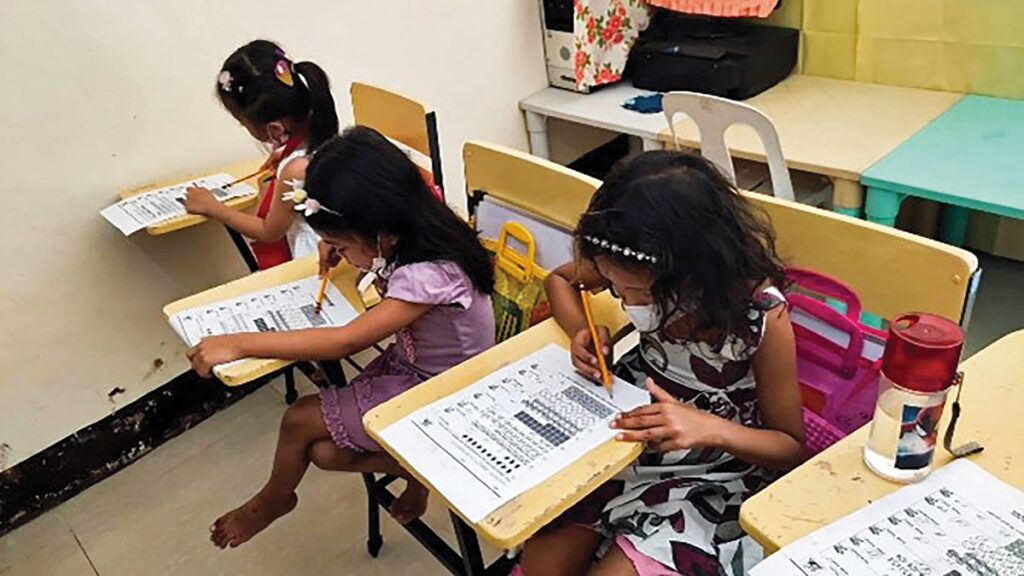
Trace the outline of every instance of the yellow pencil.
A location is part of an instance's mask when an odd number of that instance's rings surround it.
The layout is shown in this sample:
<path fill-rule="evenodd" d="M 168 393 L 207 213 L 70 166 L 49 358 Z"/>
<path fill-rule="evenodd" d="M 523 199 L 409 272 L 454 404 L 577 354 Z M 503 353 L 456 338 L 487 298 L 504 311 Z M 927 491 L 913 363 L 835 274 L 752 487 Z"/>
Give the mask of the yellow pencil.
<path fill-rule="evenodd" d="M 260 170 L 239 178 L 225 185 L 224 188 L 228 188 L 245 181 L 250 179 L 264 174 L 272 170 L 268 168 L 261 168 Z"/>
<path fill-rule="evenodd" d="M 325 298 L 327 286 L 329 280 L 330 274 L 329 270 L 322 276 L 317 299 L 317 303 L 315 309 L 315 313 L 318 314 L 322 311 L 322 305 Z"/>
<path fill-rule="evenodd" d="M 589 295 L 582 285 L 579 287 L 585 315 L 596 353 L 601 374 L 601 379 L 611 398 L 613 397 L 613 389 L 611 376 L 607 367 L 603 352 L 601 349 L 598 334 L 589 300 Z"/>

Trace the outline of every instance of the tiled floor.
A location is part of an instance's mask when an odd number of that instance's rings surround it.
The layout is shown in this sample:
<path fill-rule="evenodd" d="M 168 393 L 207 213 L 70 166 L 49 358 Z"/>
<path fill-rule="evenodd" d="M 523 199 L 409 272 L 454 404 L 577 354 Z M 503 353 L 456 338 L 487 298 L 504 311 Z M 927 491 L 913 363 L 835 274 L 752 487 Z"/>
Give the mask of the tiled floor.
<path fill-rule="evenodd" d="M 293 574 L 445 574 L 440 565 L 392 521 L 384 519 L 385 544 L 378 559 L 371 559 L 365 550 L 366 496 L 359 476 L 310 470 L 299 491 L 299 508 L 239 549 L 220 552 L 207 541 L 207 527 L 219 514 L 238 505 L 260 487 L 268 472 L 280 416 L 284 408 L 282 384 L 279 380 L 152 452 L 136 463 L 0 540 L 0 576 L 124 575 Z M 1024 327 L 1024 264 L 983 256 L 984 277 L 969 334 L 968 353 L 973 353 L 1005 333 Z M 435 504 L 428 513 L 428 521 L 453 542 L 446 510 Z M 305 393 L 313 391 L 310 385 L 300 378 Z"/>
<path fill-rule="evenodd" d="M 122 575 L 303 574 L 446 574 L 440 564 L 393 521 L 383 515 L 384 547 L 376 560 L 365 551 L 366 495 L 359 475 L 322 472 L 312 467 L 300 487 L 298 508 L 247 544 L 235 550 L 218 551 L 208 540 L 208 526 L 219 514 L 237 506 L 261 486 L 269 469 L 283 408 L 283 382 L 279 379 L 191 430 L 161 446 L 132 465 L 39 518 L 0 539 L 0 576 Z M 426 520 L 450 542 L 455 543 L 445 507 L 433 505 Z M 298 378 L 301 393 L 312 393 L 313 388 L 304 378 Z M 497 553 L 485 549 L 488 558 Z"/>

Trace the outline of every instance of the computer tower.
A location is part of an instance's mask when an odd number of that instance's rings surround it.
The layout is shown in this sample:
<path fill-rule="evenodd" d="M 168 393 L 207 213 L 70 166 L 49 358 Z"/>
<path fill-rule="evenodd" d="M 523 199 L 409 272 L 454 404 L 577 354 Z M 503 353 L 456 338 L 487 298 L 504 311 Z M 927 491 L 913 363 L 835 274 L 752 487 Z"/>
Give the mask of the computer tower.
<path fill-rule="evenodd" d="M 576 83 L 573 59 L 575 51 L 573 43 L 574 23 L 574 0 L 540 0 L 542 30 L 547 71 L 550 85 L 570 90 L 576 90 Z M 589 92 L 589 88 L 583 87 L 580 91 L 585 93 Z"/>

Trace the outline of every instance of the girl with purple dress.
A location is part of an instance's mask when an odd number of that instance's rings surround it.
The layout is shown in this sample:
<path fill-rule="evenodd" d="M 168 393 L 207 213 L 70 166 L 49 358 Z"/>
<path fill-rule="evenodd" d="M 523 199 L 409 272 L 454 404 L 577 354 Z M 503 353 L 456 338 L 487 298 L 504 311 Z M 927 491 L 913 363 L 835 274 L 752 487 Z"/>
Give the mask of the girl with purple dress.
<path fill-rule="evenodd" d="M 577 287 L 613 290 L 640 335 L 640 343 L 616 368 L 618 375 L 651 391 L 653 403 L 616 417 L 620 440 L 644 442 L 646 449 L 639 459 L 525 544 L 521 567 L 526 575 L 742 575 L 763 556 L 760 547 L 742 531 L 737 518 L 741 503 L 772 479 L 773 473 L 791 468 L 801 461 L 803 433 L 793 334 L 781 291 L 784 276 L 771 228 L 709 162 L 699 157 L 676 152 L 648 152 L 619 163 L 594 195 L 575 232 L 580 262 L 561 267 L 548 277 L 547 288 L 556 320 L 572 338 L 571 355 L 576 368 L 598 381 L 597 353 L 607 354 L 611 345 L 608 329 L 600 329 L 596 348 L 586 324 Z"/>
<path fill-rule="evenodd" d="M 343 327 L 272 333 L 247 333 L 206 338 L 187 353 L 195 370 L 207 377 L 215 365 L 244 357 L 271 357 L 301 360 L 328 360 L 349 356 L 393 335 L 396 341 L 346 387 L 326 387 L 318 394 L 299 398 L 284 414 L 270 478 L 256 496 L 219 518 L 211 528 L 211 539 L 219 548 L 239 546 L 297 505 L 295 490 L 310 463 L 327 470 L 389 473 L 406 478 L 407 486 L 390 511 L 401 523 L 415 519 L 426 510 L 427 491 L 372 440 L 362 426 L 362 415 L 377 405 L 492 346 L 495 330 L 490 294 L 494 284 L 493 266 L 473 230 L 429 190 L 415 164 L 393 144 L 371 128 L 353 127 L 316 150 L 306 172 L 304 209 L 309 223 L 321 235 L 320 266 L 322 273 L 343 259 L 373 275 L 383 301 Z"/>

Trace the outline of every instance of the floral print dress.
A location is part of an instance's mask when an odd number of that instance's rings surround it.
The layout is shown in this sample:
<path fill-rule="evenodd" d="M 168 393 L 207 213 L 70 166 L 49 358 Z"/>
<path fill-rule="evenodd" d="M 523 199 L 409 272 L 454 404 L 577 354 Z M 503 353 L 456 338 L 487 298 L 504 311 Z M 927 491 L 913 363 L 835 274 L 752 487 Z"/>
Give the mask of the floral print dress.
<path fill-rule="evenodd" d="M 769 471 L 741 460 L 722 450 L 706 448 L 659 453 L 646 451 L 632 465 L 567 512 L 557 524 L 581 524 L 599 531 L 614 541 L 632 561 L 640 576 L 668 574 L 740 576 L 763 557 L 762 549 L 740 528 L 738 517 L 741 503 L 773 479 Z M 746 426 L 759 427 L 761 423 L 751 359 L 762 341 L 768 311 L 785 303 L 783 294 L 773 287 L 757 292 L 748 308 L 749 323 L 744 333 L 729 336 L 719 350 L 703 342 L 679 341 L 663 331 L 642 335 L 640 345 L 628 354 L 616 368 L 617 375 L 642 387 L 647 376 L 672 395 L 698 408 Z"/>

